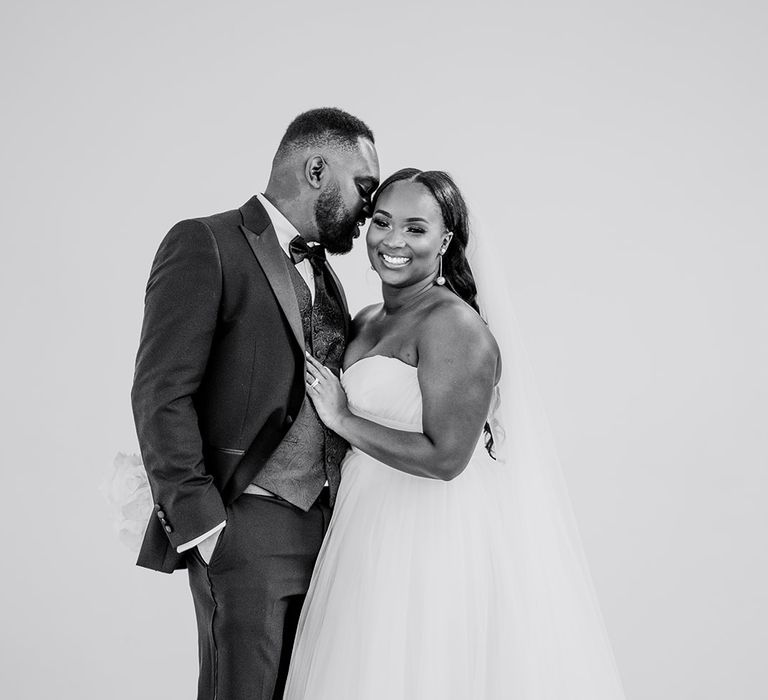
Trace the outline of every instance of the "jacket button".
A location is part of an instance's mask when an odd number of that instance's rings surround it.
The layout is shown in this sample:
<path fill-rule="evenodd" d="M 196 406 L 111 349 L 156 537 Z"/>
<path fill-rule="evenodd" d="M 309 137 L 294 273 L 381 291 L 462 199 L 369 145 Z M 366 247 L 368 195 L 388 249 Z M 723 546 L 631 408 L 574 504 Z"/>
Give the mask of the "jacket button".
<path fill-rule="evenodd" d="M 162 524 L 165 525 L 167 524 L 167 520 L 164 518 L 162 518 L 160 519 Z"/>
<path fill-rule="evenodd" d="M 156 511 L 160 511 L 161 509 L 161 505 L 158 503 L 157 502 L 154 506 L 154 508 Z"/>
<path fill-rule="evenodd" d="M 293 422 L 293 417 L 290 415 L 288 415 L 285 419 L 285 425 L 290 426 Z"/>
<path fill-rule="evenodd" d="M 165 525 L 165 528 L 164 528 L 167 533 L 172 533 L 173 529 L 170 525 Z"/>
<path fill-rule="evenodd" d="M 165 515 L 164 511 L 160 510 L 157 512 L 157 516 L 162 520 L 160 521 L 164 520 L 165 516 Z"/>

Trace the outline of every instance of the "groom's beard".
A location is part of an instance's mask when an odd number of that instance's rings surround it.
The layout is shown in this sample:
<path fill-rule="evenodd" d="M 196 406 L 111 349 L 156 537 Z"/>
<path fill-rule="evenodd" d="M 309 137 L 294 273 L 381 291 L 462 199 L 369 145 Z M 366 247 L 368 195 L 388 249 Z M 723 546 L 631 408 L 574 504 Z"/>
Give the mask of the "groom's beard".
<path fill-rule="evenodd" d="M 318 198 L 315 205 L 315 217 L 319 235 L 319 240 L 325 247 L 328 252 L 334 254 L 344 254 L 350 252 L 353 246 L 353 240 L 359 236 L 359 230 L 357 224 L 358 217 L 352 215 L 342 200 L 339 186 L 337 184 L 327 188 Z"/>

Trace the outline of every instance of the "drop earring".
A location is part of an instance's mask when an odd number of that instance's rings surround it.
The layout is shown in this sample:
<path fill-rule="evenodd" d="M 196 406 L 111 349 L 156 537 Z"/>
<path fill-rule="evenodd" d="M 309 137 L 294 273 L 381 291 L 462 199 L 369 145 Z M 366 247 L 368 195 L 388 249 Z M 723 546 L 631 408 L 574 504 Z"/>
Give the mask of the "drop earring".
<path fill-rule="evenodd" d="M 435 284 L 439 286 L 445 285 L 446 281 L 443 275 L 443 250 L 439 254 L 439 260 L 438 275 L 435 280 Z"/>

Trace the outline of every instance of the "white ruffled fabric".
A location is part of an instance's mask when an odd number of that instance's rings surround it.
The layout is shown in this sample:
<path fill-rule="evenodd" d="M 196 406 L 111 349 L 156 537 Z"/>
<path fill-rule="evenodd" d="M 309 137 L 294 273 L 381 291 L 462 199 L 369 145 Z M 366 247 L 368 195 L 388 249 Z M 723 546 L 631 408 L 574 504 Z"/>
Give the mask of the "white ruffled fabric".
<path fill-rule="evenodd" d="M 121 452 L 116 455 L 111 470 L 99 488 L 112 508 L 114 520 L 114 527 L 121 542 L 131 551 L 138 552 L 142 542 L 153 507 L 153 500 L 146 472 L 141 457 L 135 454 L 128 455 Z"/>

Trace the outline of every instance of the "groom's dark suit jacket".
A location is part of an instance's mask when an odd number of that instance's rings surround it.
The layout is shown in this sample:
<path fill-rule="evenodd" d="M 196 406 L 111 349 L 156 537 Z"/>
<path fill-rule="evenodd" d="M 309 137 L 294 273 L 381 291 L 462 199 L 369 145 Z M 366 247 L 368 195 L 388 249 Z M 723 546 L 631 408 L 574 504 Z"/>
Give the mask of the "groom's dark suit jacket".
<path fill-rule="evenodd" d="M 168 573 L 185 566 L 185 558 L 175 548 L 202 535 L 226 519 L 225 507 L 241 495 L 287 432 L 304 399 L 304 340 L 299 308 L 287 265 L 292 264 L 280 247 L 268 215 L 255 196 L 238 210 L 180 222 L 166 235 L 155 257 L 146 291 L 145 312 L 132 393 L 132 403 L 142 455 L 156 505 L 138 559 L 138 565 Z M 347 336 L 349 332 L 349 313 L 340 283 L 330 271 L 344 312 Z"/>

